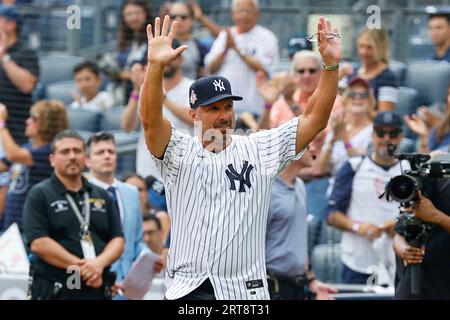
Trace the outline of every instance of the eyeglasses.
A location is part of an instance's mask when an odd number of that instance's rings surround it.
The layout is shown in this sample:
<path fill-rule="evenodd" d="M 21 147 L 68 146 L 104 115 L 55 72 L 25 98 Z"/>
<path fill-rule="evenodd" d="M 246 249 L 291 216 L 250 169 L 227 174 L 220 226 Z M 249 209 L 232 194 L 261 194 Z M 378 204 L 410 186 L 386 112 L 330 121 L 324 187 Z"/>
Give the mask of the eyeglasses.
<path fill-rule="evenodd" d="M 296 69 L 295 71 L 300 74 L 304 74 L 307 70 L 310 74 L 315 74 L 318 70 L 319 69 L 311 68 L 303 68 L 301 69 Z"/>
<path fill-rule="evenodd" d="M 319 33 L 317 33 L 308 37 L 306 37 L 306 40 L 310 42 L 318 42 L 319 37 Z M 326 39 L 331 40 L 338 38 L 340 38 L 340 36 L 341 35 L 332 33 L 327 35 L 326 34 Z"/>
<path fill-rule="evenodd" d="M 369 97 L 369 93 L 367 92 L 362 93 L 350 91 L 348 94 L 349 99 L 350 98 L 354 98 L 367 99 Z"/>
<path fill-rule="evenodd" d="M 380 130 L 375 130 L 377 137 L 382 138 L 387 134 L 389 135 L 389 138 L 394 139 L 398 137 L 401 133 L 403 131 L 399 130 L 392 130 L 388 131 Z"/>
<path fill-rule="evenodd" d="M 175 19 L 180 18 L 181 20 L 185 20 L 191 17 L 187 16 L 189 15 L 175 14 L 173 15 L 172 15 L 169 17 L 173 20 L 177 20 Z"/>

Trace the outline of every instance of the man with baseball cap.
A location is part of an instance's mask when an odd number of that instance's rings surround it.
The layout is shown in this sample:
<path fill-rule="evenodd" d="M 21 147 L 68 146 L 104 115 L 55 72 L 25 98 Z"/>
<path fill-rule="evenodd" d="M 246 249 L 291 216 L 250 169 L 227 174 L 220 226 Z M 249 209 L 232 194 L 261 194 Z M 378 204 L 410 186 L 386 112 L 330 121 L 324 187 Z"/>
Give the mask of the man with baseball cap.
<path fill-rule="evenodd" d="M 7 125 L 12 133 L 15 140 L 21 144 L 28 142 L 25 133 L 25 122 L 29 115 L 29 111 L 32 100 L 32 92 L 37 82 L 39 74 L 39 67 L 36 53 L 25 46 L 20 40 L 20 29 L 22 22 L 21 16 L 12 6 L 0 6 L 0 102 L 7 106 L 9 117 L 7 123 L 0 123 L 0 127 Z"/>
<path fill-rule="evenodd" d="M 386 197 L 378 198 L 384 193 L 385 187 L 392 177 L 401 174 L 401 166 L 399 161 L 388 152 L 388 145 L 398 147 L 402 139 L 402 117 L 390 111 L 378 113 L 374 120 L 372 138 L 372 152 L 366 156 L 354 157 L 348 160 L 337 173 L 333 190 L 328 202 L 327 215 L 329 224 L 343 231 L 341 242 L 341 257 L 343 264 L 341 279 L 342 283 L 361 284 L 366 284 L 373 271 L 373 266 L 378 266 L 378 278 L 381 283 L 394 285 L 395 267 L 395 257 L 393 249 L 393 239 L 394 229 L 398 212 L 398 204 L 394 202 L 387 202 Z M 403 168 L 408 168 L 408 163 L 402 163 Z"/>
<path fill-rule="evenodd" d="M 340 45 L 339 39 L 330 39 L 330 34 L 338 32 L 336 28 L 332 30 L 330 22 L 321 17 L 318 24 L 319 47 L 324 63 L 324 71 L 316 92 L 302 116 L 293 119 L 280 127 L 246 136 L 232 135 L 235 123 L 234 100 L 243 99 L 233 94 L 228 80 L 222 77 L 206 77 L 194 82 L 190 88 L 190 116 L 195 122 L 199 136 L 194 138 L 179 132 L 163 117 L 162 108 L 164 97 L 162 87 L 164 65 L 182 53 L 188 47 L 184 46 L 174 50 L 170 46 L 176 30 L 176 21 L 170 26 L 170 20 L 167 15 L 161 28 L 159 17 L 155 19 L 154 30 L 148 25 L 148 55 L 149 65 L 141 92 L 140 112 L 147 145 L 161 173 L 166 191 L 167 205 L 172 224 L 166 278 L 169 287 L 165 294 L 166 299 L 269 299 L 265 266 L 265 238 L 267 215 L 272 184 L 278 174 L 292 161 L 299 158 L 311 140 L 326 126 L 337 92 Z"/>

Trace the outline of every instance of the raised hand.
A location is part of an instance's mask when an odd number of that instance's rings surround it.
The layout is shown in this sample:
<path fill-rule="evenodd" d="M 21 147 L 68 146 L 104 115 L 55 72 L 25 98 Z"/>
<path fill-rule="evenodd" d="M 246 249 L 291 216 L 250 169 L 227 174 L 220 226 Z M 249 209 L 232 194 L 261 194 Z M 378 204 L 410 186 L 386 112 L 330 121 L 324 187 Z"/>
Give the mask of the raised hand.
<path fill-rule="evenodd" d="M 318 47 L 323 61 L 325 65 L 336 65 L 340 62 L 341 56 L 341 51 L 340 42 L 339 38 L 330 39 L 326 37 L 329 36 L 333 33 L 334 34 L 338 34 L 338 30 L 336 27 L 332 29 L 331 22 L 328 20 L 325 21 L 324 17 L 320 17 L 318 24 Z"/>
<path fill-rule="evenodd" d="M 264 72 L 260 70 L 256 74 L 256 82 L 259 94 L 262 96 L 265 102 L 272 105 L 277 99 L 280 93 L 282 88 L 280 86 L 276 86 L 269 81 L 268 80 Z"/>
<path fill-rule="evenodd" d="M 427 137 L 429 133 L 429 129 L 423 120 L 420 118 L 415 114 L 414 114 L 410 116 L 406 115 L 405 114 L 404 119 L 408 127 L 414 132 L 418 135 L 422 137 Z"/>
<path fill-rule="evenodd" d="M 169 33 L 170 22 L 170 18 L 166 15 L 163 22 L 162 28 L 161 29 L 160 19 L 158 16 L 155 20 L 154 27 L 154 31 L 153 33 L 151 25 L 147 25 L 148 47 L 148 60 L 149 64 L 160 64 L 164 65 L 175 59 L 180 56 L 182 52 L 188 48 L 185 44 L 176 49 L 172 49 L 173 36 L 176 33 L 177 23 L 176 21 L 173 22 Z"/>

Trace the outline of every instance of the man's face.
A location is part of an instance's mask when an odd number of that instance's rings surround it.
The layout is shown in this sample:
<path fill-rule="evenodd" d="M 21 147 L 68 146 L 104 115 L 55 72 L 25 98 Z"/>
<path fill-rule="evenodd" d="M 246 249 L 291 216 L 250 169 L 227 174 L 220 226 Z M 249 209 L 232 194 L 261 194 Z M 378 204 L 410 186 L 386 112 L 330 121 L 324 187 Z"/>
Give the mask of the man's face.
<path fill-rule="evenodd" d="M 435 45 L 443 45 L 447 42 L 450 37 L 450 25 L 447 19 L 443 17 L 436 17 L 431 19 L 430 19 L 428 23 L 428 29 L 429 35 L 432 41 Z"/>
<path fill-rule="evenodd" d="M 382 126 L 374 128 L 372 135 L 372 142 L 374 150 L 380 158 L 387 159 L 392 158 L 388 154 L 387 146 L 390 144 L 397 146 L 399 145 L 403 137 L 402 130 L 399 128 L 388 126 Z"/>
<path fill-rule="evenodd" d="M 294 79 L 295 82 L 299 87 L 301 91 L 307 94 L 312 94 L 317 87 L 320 78 L 321 72 L 320 67 L 315 59 L 309 58 L 300 58 L 302 59 L 297 59 L 293 61 L 293 65 Z"/>
<path fill-rule="evenodd" d="M 116 164 L 117 158 L 116 149 L 112 141 L 99 141 L 91 144 L 90 152 L 87 159 L 86 158 L 86 163 L 91 172 L 92 172 L 96 175 L 107 176 L 112 176 L 115 174 Z"/>
<path fill-rule="evenodd" d="M 85 152 L 82 141 L 74 138 L 63 138 L 55 143 L 55 149 L 54 153 L 50 155 L 50 162 L 55 171 L 59 174 L 63 176 L 69 177 L 73 177 L 80 176 L 84 168 L 85 160 Z"/>
<path fill-rule="evenodd" d="M 179 56 L 179 57 L 165 65 L 164 68 L 164 73 L 163 75 L 165 79 L 170 79 L 174 77 L 180 68 L 183 61 L 183 60 L 182 56 Z"/>
<path fill-rule="evenodd" d="M 101 83 L 101 79 L 94 73 L 88 69 L 83 69 L 75 74 L 74 79 L 80 92 L 83 96 L 94 97 L 98 94 Z"/>
<path fill-rule="evenodd" d="M 152 251 L 158 253 L 161 249 L 163 244 L 162 233 L 162 232 L 158 227 L 155 221 L 151 220 L 147 221 L 143 221 L 143 240 Z"/>
<path fill-rule="evenodd" d="M 126 180 L 126 183 L 136 186 L 139 192 L 139 196 L 141 205 L 142 208 L 146 208 L 148 200 L 148 196 L 147 187 L 144 181 L 143 181 L 137 177 L 131 177 Z"/>
<path fill-rule="evenodd" d="M 206 106 L 201 106 L 193 110 L 191 108 L 190 113 L 191 117 L 194 122 L 201 122 L 202 130 L 202 138 L 209 142 L 211 136 L 216 132 L 219 132 L 223 135 L 233 130 L 235 126 L 235 114 L 232 99 L 229 98 L 218 101 Z"/>
<path fill-rule="evenodd" d="M 257 24 L 259 17 L 259 9 L 255 5 L 252 0 L 237 0 L 235 6 L 232 10 L 232 18 L 235 25 L 240 33 L 245 33 L 249 31 Z"/>
<path fill-rule="evenodd" d="M 14 33 L 16 28 L 16 22 L 8 19 L 2 16 L 0 16 L 0 32 L 4 32 L 8 35 Z"/>

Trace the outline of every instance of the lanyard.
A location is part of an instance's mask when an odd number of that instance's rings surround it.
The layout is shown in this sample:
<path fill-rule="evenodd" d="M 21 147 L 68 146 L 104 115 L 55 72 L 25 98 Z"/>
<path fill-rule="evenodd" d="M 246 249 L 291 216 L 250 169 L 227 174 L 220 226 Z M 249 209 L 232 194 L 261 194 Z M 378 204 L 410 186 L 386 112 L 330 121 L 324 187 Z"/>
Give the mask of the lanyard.
<path fill-rule="evenodd" d="M 84 214 L 84 219 L 80 212 L 72 196 L 68 193 L 64 194 L 71 207 L 76 216 L 80 223 L 81 233 L 82 237 L 84 236 L 88 236 L 89 234 L 90 212 L 89 195 L 86 191 L 83 195 L 84 199 L 84 205 L 82 209 L 82 210 Z"/>

